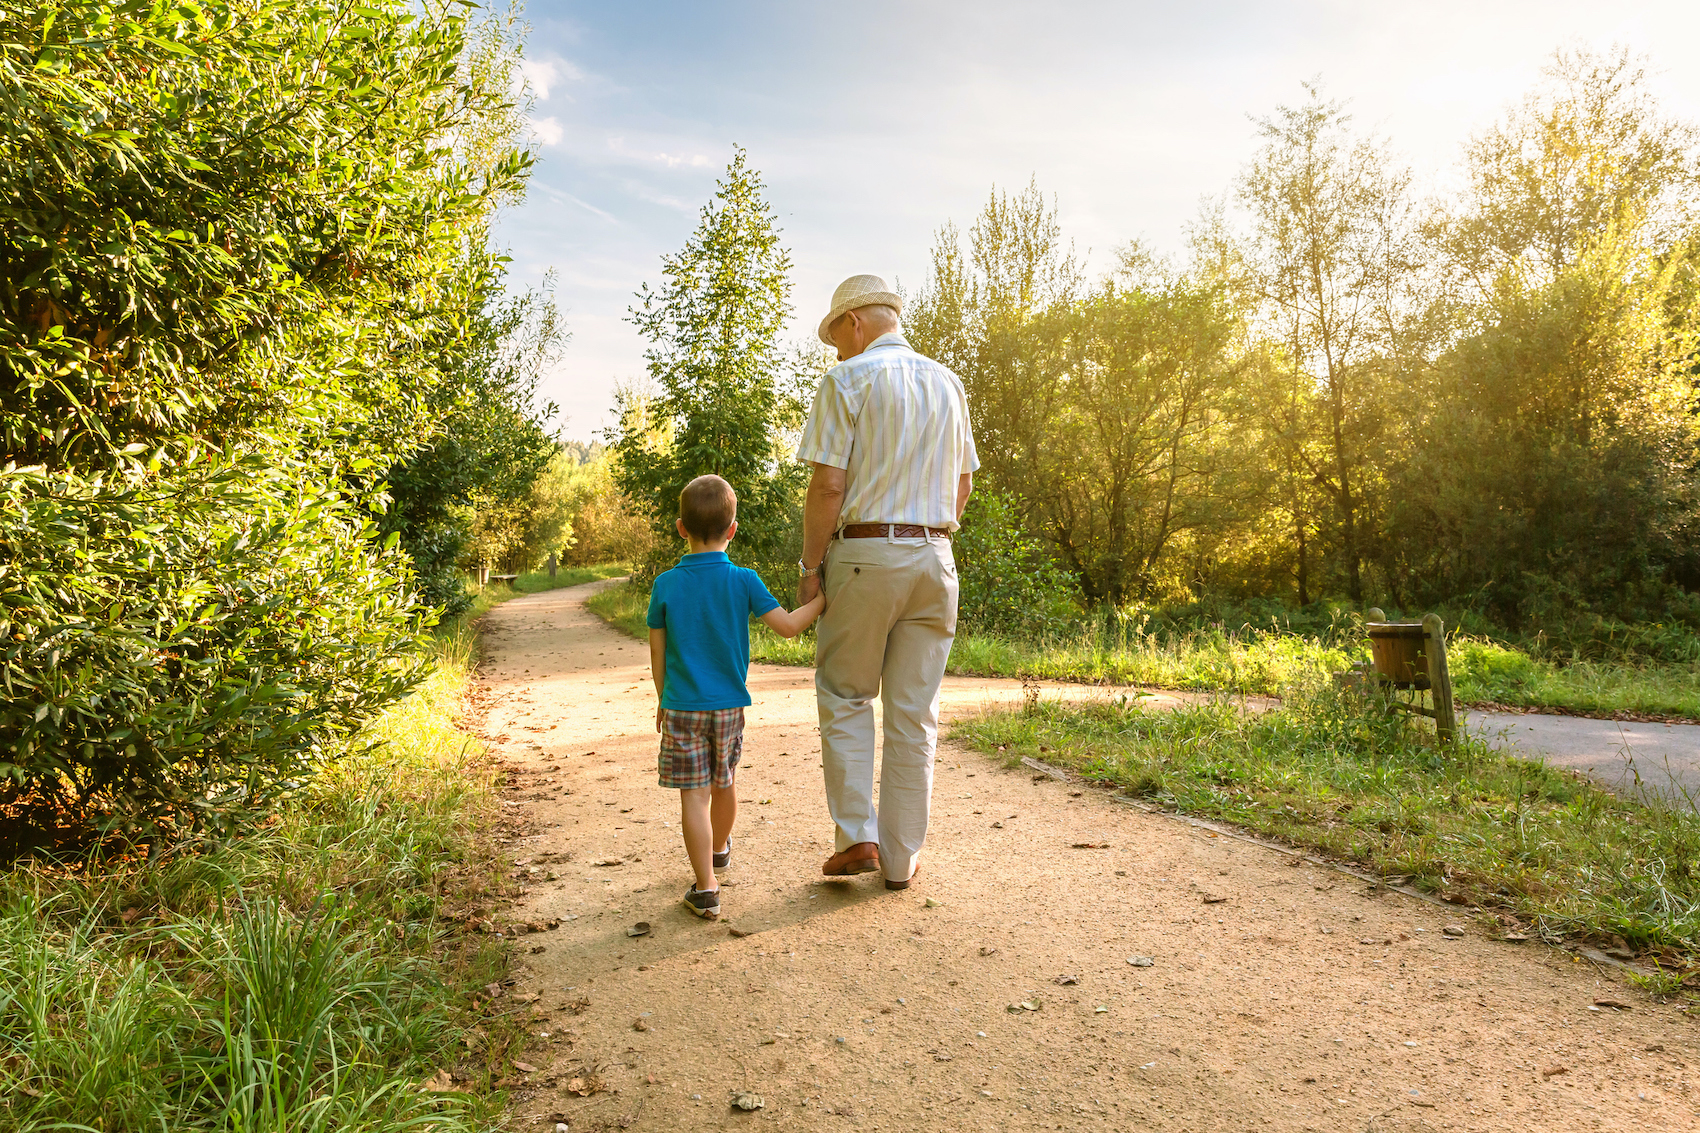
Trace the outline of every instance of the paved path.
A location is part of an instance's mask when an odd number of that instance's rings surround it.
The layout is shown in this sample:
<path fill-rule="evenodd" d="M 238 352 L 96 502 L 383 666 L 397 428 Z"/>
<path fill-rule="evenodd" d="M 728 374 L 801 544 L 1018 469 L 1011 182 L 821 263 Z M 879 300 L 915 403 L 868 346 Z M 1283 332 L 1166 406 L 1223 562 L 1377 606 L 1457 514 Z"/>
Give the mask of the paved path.
<path fill-rule="evenodd" d="M 1690 1130 L 1700 1126 L 1696 1023 L 1557 950 L 1494 941 L 1469 915 L 1386 892 L 1288 854 L 1128 807 L 1080 782 L 1055 782 L 947 742 L 941 743 L 931 831 L 917 887 L 890 894 L 873 878 L 823 883 L 818 866 L 830 851 L 810 669 L 755 666 L 724 920 L 700 922 L 679 904 L 689 876 L 677 830 L 677 795 L 655 787 L 655 737 L 646 648 L 604 626 L 583 608 L 587 587 L 516 598 L 488 615 L 481 680 L 487 733 L 506 767 L 505 826 L 521 903 L 500 917 L 561 924 L 515 943 L 515 984 L 500 1000 L 531 1016 L 512 1126 L 545 1131 L 564 1119 L 574 1133 L 743 1129 L 878 1133 L 1038 1130 L 1436 1133 L 1441 1130 Z M 1022 695 L 1016 681 L 951 681 L 945 700 L 951 715 Z M 744 1089 L 762 1095 L 764 1109 L 743 1114 L 729 1104 Z M 1628 1012 L 1592 1007 L 1598 997 L 1632 1004 Z"/>
<path fill-rule="evenodd" d="M 1623 793 L 1650 795 L 1683 805 L 1700 804 L 1700 725 L 1622 722 L 1557 715 L 1469 713 L 1466 727 L 1498 746 L 1513 748 L 1530 758 L 1544 759 L 1547 764 L 1580 771 Z"/>

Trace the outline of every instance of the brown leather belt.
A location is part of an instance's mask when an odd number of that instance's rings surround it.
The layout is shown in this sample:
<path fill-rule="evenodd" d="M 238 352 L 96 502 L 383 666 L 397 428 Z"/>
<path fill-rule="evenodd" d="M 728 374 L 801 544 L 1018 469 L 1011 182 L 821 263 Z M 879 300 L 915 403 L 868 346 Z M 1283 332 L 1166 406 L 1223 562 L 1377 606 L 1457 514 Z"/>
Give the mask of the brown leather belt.
<path fill-rule="evenodd" d="M 949 539 L 951 534 L 950 530 L 910 524 L 861 523 L 844 525 L 836 534 L 837 537 L 849 539 L 866 538 L 885 538 L 889 532 L 892 538 L 906 538 L 939 537 Z"/>

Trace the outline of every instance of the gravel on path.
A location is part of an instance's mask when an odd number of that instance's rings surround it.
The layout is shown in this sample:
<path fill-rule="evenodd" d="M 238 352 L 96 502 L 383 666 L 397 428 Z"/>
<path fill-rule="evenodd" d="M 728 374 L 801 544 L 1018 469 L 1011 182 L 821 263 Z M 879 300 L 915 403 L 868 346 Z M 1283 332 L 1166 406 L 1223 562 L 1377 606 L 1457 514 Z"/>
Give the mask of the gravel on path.
<path fill-rule="evenodd" d="M 1192 1130 L 1693 1129 L 1700 1126 L 1696 1023 L 1564 951 L 1494 941 L 1467 909 L 1442 910 L 1275 852 L 1113 803 L 1103 793 L 941 743 L 925 872 L 908 892 L 885 892 L 876 875 L 830 883 L 818 871 L 833 842 L 822 796 L 811 671 L 754 666 L 738 818 L 720 921 L 699 921 L 679 903 L 690 877 L 679 837 L 676 794 L 655 786 L 654 704 L 645 646 L 606 627 L 582 606 L 593 585 L 514 599 L 484 621 L 483 729 L 506 766 L 505 835 L 523 896 L 500 920 L 561 925 L 516 940 L 514 1008 L 531 1012 L 532 1042 L 511 1111 L 518 1129 L 718 1130 L 746 1125 L 812 1131 Z M 947 717 L 1022 696 L 1019 682 L 950 679 L 942 699 Z"/>

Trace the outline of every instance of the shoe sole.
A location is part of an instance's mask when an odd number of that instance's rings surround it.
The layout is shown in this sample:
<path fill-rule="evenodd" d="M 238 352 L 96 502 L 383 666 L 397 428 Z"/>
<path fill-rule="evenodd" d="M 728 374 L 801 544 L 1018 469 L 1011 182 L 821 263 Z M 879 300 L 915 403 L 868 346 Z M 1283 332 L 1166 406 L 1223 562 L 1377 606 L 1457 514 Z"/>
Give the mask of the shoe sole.
<path fill-rule="evenodd" d="M 836 872 L 822 875 L 828 877 L 848 877 L 878 871 L 880 867 L 876 859 L 863 859 L 857 862 L 847 866 Z"/>
<path fill-rule="evenodd" d="M 919 866 L 917 865 L 909 880 L 895 881 L 888 879 L 884 881 L 885 889 L 893 891 L 898 891 L 905 890 L 911 886 L 918 877 L 919 873 Z"/>
<path fill-rule="evenodd" d="M 708 908 L 701 908 L 687 900 L 681 902 L 695 915 L 707 919 L 716 917 L 720 914 L 721 908 L 718 904 Z"/>

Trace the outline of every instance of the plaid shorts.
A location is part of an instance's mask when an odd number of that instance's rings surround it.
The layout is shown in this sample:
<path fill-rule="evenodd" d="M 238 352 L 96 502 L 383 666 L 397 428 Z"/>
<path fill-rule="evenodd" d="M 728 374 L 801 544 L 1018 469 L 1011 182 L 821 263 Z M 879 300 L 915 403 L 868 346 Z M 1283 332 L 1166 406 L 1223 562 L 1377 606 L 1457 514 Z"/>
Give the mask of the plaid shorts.
<path fill-rule="evenodd" d="M 664 709 L 661 743 L 658 760 L 659 784 L 663 788 L 696 789 L 712 786 L 724 789 L 732 786 L 734 770 L 740 760 L 744 725 L 744 708 L 699 711 Z"/>

